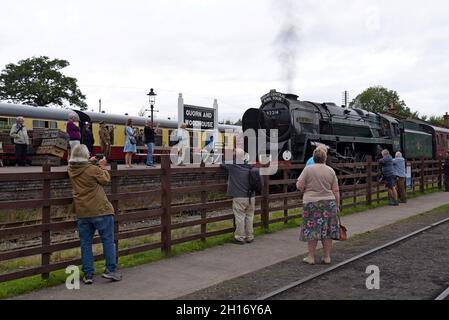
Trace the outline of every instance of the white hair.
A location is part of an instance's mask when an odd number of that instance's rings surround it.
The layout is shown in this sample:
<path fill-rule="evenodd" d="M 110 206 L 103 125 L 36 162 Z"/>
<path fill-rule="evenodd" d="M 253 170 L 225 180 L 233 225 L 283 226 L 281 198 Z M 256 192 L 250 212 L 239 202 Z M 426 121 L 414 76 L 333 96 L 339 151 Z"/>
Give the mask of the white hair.
<path fill-rule="evenodd" d="M 76 114 L 74 113 L 70 113 L 68 117 L 69 121 L 71 119 L 75 119 L 76 120 L 78 118 Z"/>
<path fill-rule="evenodd" d="M 82 144 L 78 144 L 80 145 L 75 146 L 71 152 L 70 162 L 85 162 L 89 160 L 90 154 L 88 149 L 86 145 Z"/>
<path fill-rule="evenodd" d="M 24 121 L 24 118 L 22 116 L 18 116 L 16 119 L 17 122 L 22 121 Z"/>
<path fill-rule="evenodd" d="M 385 149 L 382 151 L 382 155 L 384 156 L 386 156 L 390 155 L 390 154 L 389 150 Z"/>
<path fill-rule="evenodd" d="M 402 153 L 398 151 L 397 153 L 396 151 L 395 157 L 398 158 L 402 157 Z"/>

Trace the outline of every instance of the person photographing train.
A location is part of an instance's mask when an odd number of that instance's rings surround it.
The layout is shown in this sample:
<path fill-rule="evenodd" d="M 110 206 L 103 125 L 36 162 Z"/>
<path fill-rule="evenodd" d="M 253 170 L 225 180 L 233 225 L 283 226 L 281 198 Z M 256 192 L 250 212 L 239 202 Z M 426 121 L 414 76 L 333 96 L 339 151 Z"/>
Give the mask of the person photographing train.
<path fill-rule="evenodd" d="M 71 158 L 69 162 L 68 173 L 72 186 L 73 201 L 70 212 L 76 215 L 78 232 L 81 244 L 81 248 L 82 270 L 84 274 L 83 280 L 85 284 L 92 284 L 95 271 L 94 266 L 94 257 L 92 248 L 94 235 L 97 229 L 103 245 L 103 252 L 105 259 L 105 270 L 102 277 L 114 281 L 119 281 L 123 278 L 117 271 L 116 250 L 114 240 L 114 209 L 112 205 L 109 201 L 103 188 L 111 180 L 110 175 L 106 167 L 107 161 L 105 157 L 100 154 L 94 157 L 90 157 L 89 151 L 85 145 L 79 144 L 74 147 L 71 154 Z"/>
<path fill-rule="evenodd" d="M 396 188 L 396 177 L 394 171 L 393 163 L 393 159 L 390 154 L 389 150 L 382 150 L 382 157 L 379 161 L 382 171 L 382 179 L 385 183 L 388 190 L 388 194 L 390 199 L 390 205 L 394 206 L 398 206 L 399 204 L 398 200 L 398 196 Z"/>

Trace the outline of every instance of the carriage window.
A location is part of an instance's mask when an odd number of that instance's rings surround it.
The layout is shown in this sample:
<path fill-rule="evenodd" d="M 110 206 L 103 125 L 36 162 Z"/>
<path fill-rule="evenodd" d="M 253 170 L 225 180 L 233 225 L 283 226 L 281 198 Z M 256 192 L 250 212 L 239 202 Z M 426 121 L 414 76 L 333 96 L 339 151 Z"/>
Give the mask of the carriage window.
<path fill-rule="evenodd" d="M 156 134 L 155 137 L 155 146 L 162 146 L 162 134 Z"/>
<path fill-rule="evenodd" d="M 32 124 L 33 126 L 33 128 L 42 128 L 53 129 L 57 129 L 57 122 L 55 121 L 34 120 L 33 120 Z"/>
<path fill-rule="evenodd" d="M 11 119 L 7 118 L 0 118 L 0 129 L 10 129 L 12 126 Z"/>
<path fill-rule="evenodd" d="M 33 120 L 32 125 L 33 123 L 33 128 L 47 128 L 48 126 L 48 122 L 40 120 Z"/>

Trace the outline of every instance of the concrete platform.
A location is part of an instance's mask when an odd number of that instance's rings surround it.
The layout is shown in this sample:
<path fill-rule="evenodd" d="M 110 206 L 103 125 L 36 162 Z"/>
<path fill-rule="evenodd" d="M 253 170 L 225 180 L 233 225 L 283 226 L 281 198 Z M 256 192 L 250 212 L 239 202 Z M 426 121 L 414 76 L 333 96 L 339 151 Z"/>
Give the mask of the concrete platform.
<path fill-rule="evenodd" d="M 42 172 L 42 168 L 43 167 L 39 166 L 17 167 L 13 166 L 4 167 L 0 167 L 0 174 L 5 173 L 29 173 Z M 133 168 L 128 168 L 123 164 L 118 164 L 118 170 L 140 170 L 144 169 L 147 170 L 151 170 L 154 168 L 149 168 L 144 164 L 137 164 L 133 165 Z M 51 168 L 51 171 L 58 172 L 63 172 L 67 171 L 67 166 L 56 166 Z M 199 164 L 193 165 L 195 164 L 186 164 L 186 166 L 182 167 L 176 165 L 172 165 L 173 168 L 180 168 L 199 167 Z M 216 167 L 220 165 L 206 165 L 209 167 Z M 156 164 L 156 166 L 154 169 L 160 168 L 160 164 Z"/>
<path fill-rule="evenodd" d="M 81 285 L 81 289 L 76 291 L 69 291 L 62 285 L 17 297 L 17 299 L 93 299 L 97 300 L 108 299 L 173 299 L 242 275 L 303 254 L 307 252 L 306 243 L 298 242 L 299 230 L 296 228 L 258 237 L 254 243 L 242 246 L 229 244 L 156 262 L 150 264 L 122 270 L 123 278 L 122 282 L 112 283 L 97 276 L 94 285 L 90 286 Z M 398 207 L 384 207 L 355 214 L 342 218 L 342 223 L 348 228 L 349 236 L 367 232 L 409 217 L 420 214 L 449 203 L 449 193 L 437 193 L 410 200 L 407 204 L 403 204 Z"/>

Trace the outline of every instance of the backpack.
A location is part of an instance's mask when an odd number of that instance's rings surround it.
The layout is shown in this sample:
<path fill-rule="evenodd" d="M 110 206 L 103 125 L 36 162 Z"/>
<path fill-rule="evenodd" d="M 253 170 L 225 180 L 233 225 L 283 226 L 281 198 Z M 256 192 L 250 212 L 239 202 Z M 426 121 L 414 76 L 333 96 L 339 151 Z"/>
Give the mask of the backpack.
<path fill-rule="evenodd" d="M 263 190 L 263 183 L 258 169 L 252 166 L 249 170 L 249 195 L 251 198 L 252 193 L 261 194 Z"/>

